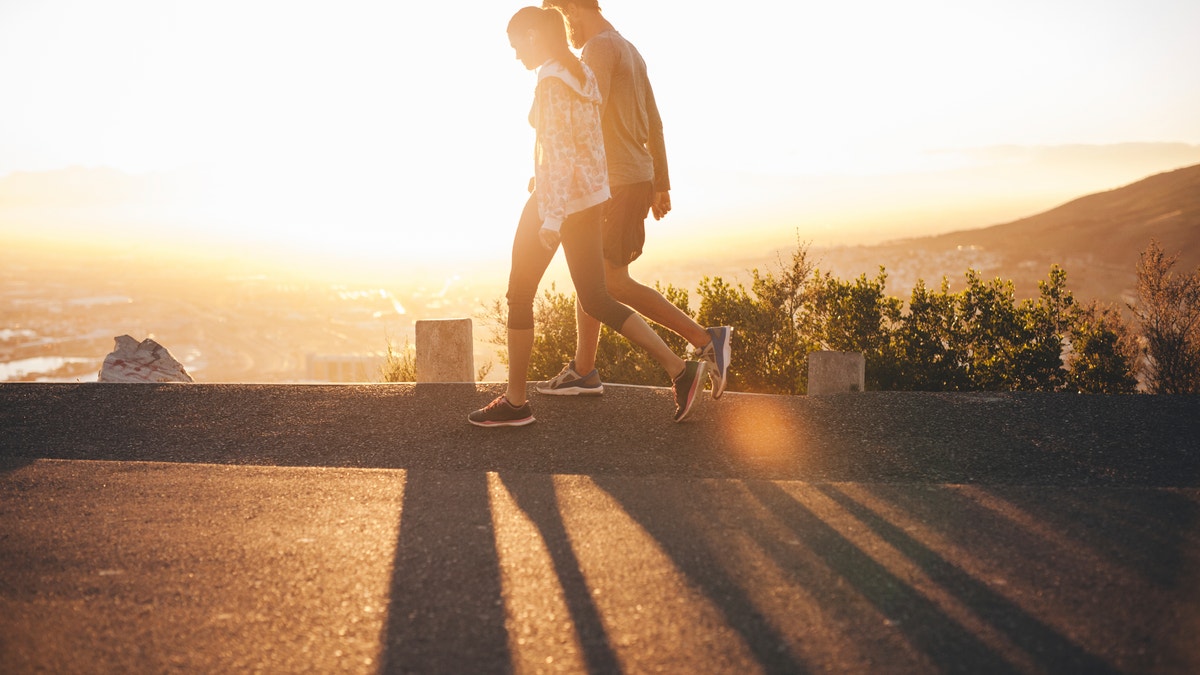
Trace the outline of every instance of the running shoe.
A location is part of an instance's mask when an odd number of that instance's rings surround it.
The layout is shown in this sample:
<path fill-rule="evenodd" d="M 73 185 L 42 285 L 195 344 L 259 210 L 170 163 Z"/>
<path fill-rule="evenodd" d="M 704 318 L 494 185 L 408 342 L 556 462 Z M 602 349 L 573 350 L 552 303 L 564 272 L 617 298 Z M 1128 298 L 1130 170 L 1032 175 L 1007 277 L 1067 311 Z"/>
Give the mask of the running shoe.
<path fill-rule="evenodd" d="M 710 342 L 698 353 L 697 358 L 710 364 L 708 371 L 711 384 L 711 396 L 714 400 L 720 398 L 726 388 L 728 377 L 728 371 L 731 359 L 731 340 L 734 329 L 730 326 L 708 327 L 706 330 L 710 337 Z"/>
<path fill-rule="evenodd" d="M 681 421 L 690 413 L 697 396 L 701 389 L 707 364 L 702 361 L 690 361 L 685 361 L 685 369 L 673 380 L 673 386 L 676 408 L 674 419 L 677 423 Z"/>
<path fill-rule="evenodd" d="M 513 406 L 503 394 L 483 408 L 468 414 L 468 420 L 471 424 L 482 427 L 521 426 L 533 423 L 535 419 L 532 414 L 531 408 L 528 402 L 519 407 Z"/>
<path fill-rule="evenodd" d="M 559 374 L 550 380 L 537 382 L 535 388 L 538 393 L 553 395 L 603 395 L 603 386 L 597 369 L 592 369 L 587 375 L 581 376 L 575 369 L 575 362 L 573 360 L 564 366 Z"/>

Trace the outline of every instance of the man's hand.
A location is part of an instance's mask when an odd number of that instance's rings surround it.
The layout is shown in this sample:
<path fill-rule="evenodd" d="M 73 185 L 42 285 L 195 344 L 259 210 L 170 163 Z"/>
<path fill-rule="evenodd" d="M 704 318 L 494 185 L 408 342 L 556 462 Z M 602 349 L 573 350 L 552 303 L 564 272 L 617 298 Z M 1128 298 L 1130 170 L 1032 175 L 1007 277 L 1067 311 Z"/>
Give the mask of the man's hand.
<path fill-rule="evenodd" d="M 550 229 L 543 226 L 539 231 L 539 238 L 543 246 L 550 251 L 554 251 L 561 241 L 561 234 L 559 231 Z"/>
<path fill-rule="evenodd" d="M 671 201 L 669 192 L 656 192 L 651 205 L 651 210 L 655 220 L 660 220 L 672 210 Z"/>

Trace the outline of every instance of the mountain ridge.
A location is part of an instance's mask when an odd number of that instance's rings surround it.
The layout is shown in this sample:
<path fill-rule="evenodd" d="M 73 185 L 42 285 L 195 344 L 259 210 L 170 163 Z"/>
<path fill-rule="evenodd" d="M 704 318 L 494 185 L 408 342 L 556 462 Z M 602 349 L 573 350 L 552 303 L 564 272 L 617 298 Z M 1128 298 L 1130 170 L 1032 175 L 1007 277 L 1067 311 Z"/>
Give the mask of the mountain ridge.
<path fill-rule="evenodd" d="M 1121 187 L 1082 196 L 1035 215 L 986 227 L 891 241 L 875 245 L 821 252 L 835 272 L 843 275 L 872 274 L 881 264 L 889 273 L 889 292 L 905 297 L 919 278 L 932 285 L 943 277 L 957 282 L 968 269 L 1013 280 L 1019 296 L 1028 297 L 1037 294 L 1037 280 L 1044 279 L 1051 265 L 1059 265 L 1068 272 L 1068 285 L 1081 299 L 1123 304 L 1132 301 L 1139 254 L 1155 239 L 1169 255 L 1179 255 L 1176 271 L 1189 272 L 1200 266 L 1200 164 L 1153 175 Z"/>
<path fill-rule="evenodd" d="M 1077 198 L 1047 211 L 1011 222 L 973 230 L 964 230 L 933 236 L 932 240 L 961 245 L 972 245 L 979 241 L 989 246 L 1004 249 L 1005 243 L 1019 236 L 1037 237 L 1052 253 L 1067 254 L 1077 247 L 1077 237 L 1104 235 L 1106 247 L 1094 249 L 1099 260 L 1110 263 L 1127 263 L 1129 250 L 1140 252 L 1155 237 L 1167 251 L 1179 251 L 1181 264 L 1200 262 L 1200 253 L 1195 246 L 1200 235 L 1200 164 L 1154 175 L 1122 187 Z"/>

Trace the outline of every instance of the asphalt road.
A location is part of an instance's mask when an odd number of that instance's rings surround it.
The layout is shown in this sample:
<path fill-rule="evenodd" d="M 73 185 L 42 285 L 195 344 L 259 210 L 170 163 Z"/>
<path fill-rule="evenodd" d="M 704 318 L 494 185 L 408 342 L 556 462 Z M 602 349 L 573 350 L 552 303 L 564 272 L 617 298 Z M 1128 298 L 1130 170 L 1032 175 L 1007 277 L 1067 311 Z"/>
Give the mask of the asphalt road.
<path fill-rule="evenodd" d="M 828 397 L 771 397 L 728 393 L 720 402 L 705 401 L 688 422 L 673 425 L 666 390 L 614 386 L 599 400 L 533 397 L 537 425 L 488 431 L 466 425 L 464 415 L 497 393 L 493 385 L 258 386 L 240 385 L 54 385 L 0 384 L 0 672 L 28 672 L 1088 672 L 1188 673 L 1200 670 L 1200 397 L 1116 397 L 1021 394 L 863 394 Z"/>

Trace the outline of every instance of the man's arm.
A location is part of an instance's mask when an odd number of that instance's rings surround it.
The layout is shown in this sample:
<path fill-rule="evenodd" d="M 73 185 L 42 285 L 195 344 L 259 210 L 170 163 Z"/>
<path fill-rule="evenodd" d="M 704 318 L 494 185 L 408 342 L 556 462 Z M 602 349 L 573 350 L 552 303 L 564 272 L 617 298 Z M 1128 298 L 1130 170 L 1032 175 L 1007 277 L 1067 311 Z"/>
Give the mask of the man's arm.
<path fill-rule="evenodd" d="M 647 79 L 647 95 L 646 102 L 649 126 L 649 133 L 647 146 L 653 160 L 655 196 L 651 206 L 651 210 L 655 219 L 659 220 L 671 210 L 669 169 L 666 155 L 663 125 L 653 92 L 652 87 Z"/>

